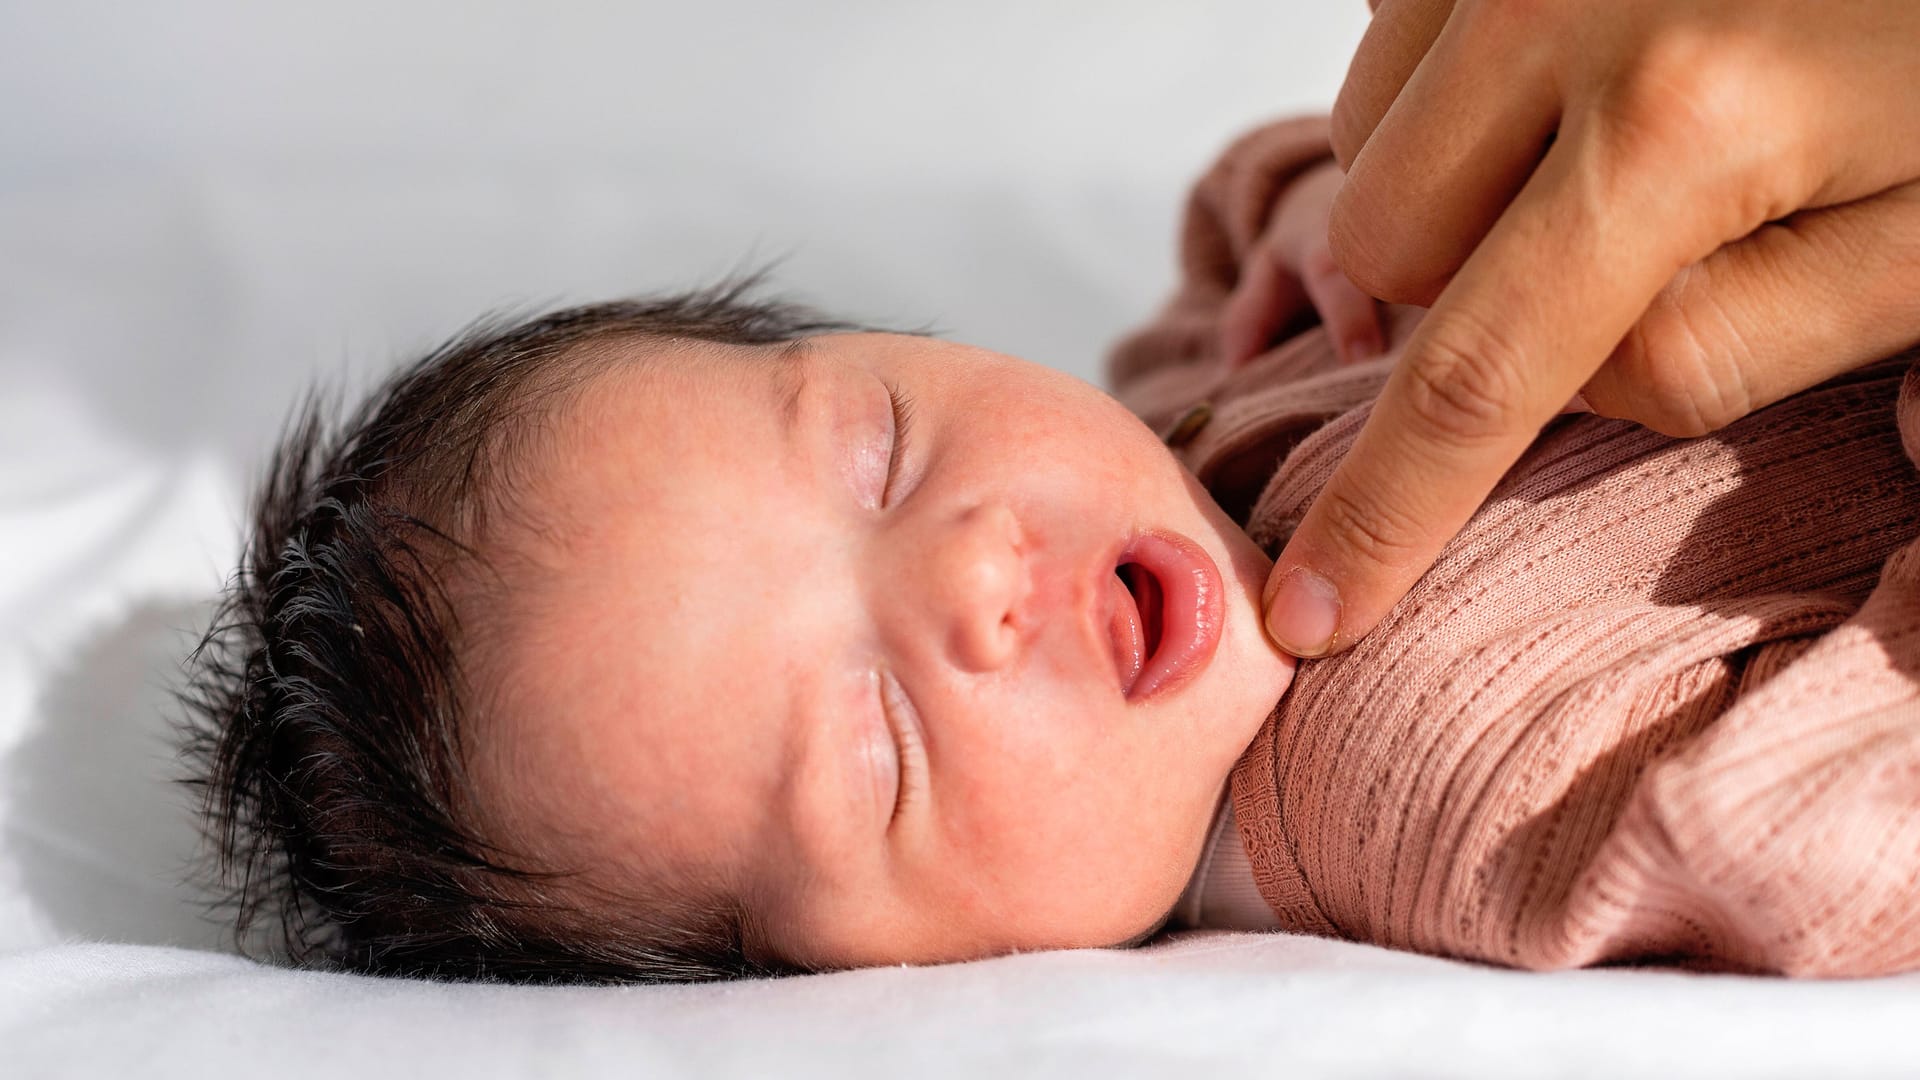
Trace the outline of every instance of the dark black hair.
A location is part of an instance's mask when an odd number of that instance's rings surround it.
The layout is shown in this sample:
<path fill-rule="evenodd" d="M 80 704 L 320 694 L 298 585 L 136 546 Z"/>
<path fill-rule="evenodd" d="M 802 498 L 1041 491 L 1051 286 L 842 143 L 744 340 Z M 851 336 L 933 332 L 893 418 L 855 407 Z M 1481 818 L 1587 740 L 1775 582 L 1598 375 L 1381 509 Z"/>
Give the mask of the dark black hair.
<path fill-rule="evenodd" d="M 515 454 L 542 405 L 590 375 L 598 345 L 624 339 L 689 339 L 744 345 L 790 342 L 821 332 L 863 329 L 793 304 L 751 298 L 763 275 L 756 273 L 697 291 L 483 320 L 387 379 L 367 400 L 336 422 L 337 397 L 312 393 L 292 416 L 257 493 L 246 550 L 210 628 L 189 662 L 185 744 L 209 842 L 213 875 L 243 951 L 279 954 L 299 964 L 384 974 L 525 981 L 688 981 L 775 973 L 747 956 L 745 913 L 732 903 L 713 911 L 660 902 L 653 911 L 591 903 L 568 875 L 487 840 L 474 825 L 461 745 L 470 688 L 461 660 L 462 627 L 447 587 L 455 568 L 485 562 L 475 543 L 484 522 L 510 495 Z"/>

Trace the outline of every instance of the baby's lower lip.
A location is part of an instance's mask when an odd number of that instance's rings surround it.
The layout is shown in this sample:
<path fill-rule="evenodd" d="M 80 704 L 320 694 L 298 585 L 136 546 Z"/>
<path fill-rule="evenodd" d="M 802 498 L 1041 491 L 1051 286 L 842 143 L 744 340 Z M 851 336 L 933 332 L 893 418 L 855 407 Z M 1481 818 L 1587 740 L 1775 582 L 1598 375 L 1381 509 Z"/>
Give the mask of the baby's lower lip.
<path fill-rule="evenodd" d="M 1199 545 L 1176 533 L 1148 532 L 1137 537 L 1120 553 L 1119 564 L 1133 563 L 1154 579 L 1159 596 L 1159 640 L 1149 655 L 1144 655 L 1136 678 L 1126 685 L 1123 672 L 1123 691 L 1130 702 L 1140 702 L 1161 696 L 1191 680 L 1205 669 L 1219 644 L 1224 616 L 1223 582 L 1215 563 Z"/>

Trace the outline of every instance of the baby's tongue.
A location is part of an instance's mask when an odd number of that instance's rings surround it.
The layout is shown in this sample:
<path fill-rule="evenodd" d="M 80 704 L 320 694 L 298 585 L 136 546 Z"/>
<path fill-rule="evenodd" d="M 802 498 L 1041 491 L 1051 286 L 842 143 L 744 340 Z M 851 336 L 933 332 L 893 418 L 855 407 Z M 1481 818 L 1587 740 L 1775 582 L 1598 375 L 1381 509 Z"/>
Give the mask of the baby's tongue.
<path fill-rule="evenodd" d="M 1142 670 L 1145 658 L 1145 643 L 1141 617 L 1135 597 L 1116 573 L 1110 579 L 1109 601 L 1110 605 L 1109 626 L 1123 693 L 1130 693 Z"/>

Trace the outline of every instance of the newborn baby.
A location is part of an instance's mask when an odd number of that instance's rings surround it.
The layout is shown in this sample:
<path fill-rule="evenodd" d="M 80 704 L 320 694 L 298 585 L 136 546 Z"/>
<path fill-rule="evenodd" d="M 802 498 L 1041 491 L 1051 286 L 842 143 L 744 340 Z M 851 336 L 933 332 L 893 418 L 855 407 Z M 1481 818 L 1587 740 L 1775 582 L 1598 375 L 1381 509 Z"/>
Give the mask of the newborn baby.
<path fill-rule="evenodd" d="M 1218 352 L 1222 312 L 1294 179 L 1326 159 L 1323 124 L 1273 125 L 1236 144 L 1197 187 L 1183 238 L 1184 282 L 1162 317 L 1115 352 L 1116 399 L 1063 374 L 976 348 L 846 326 L 730 288 L 482 325 L 403 372 L 333 431 L 310 405 L 269 470 L 246 562 L 197 662 L 195 689 L 210 822 L 246 929 L 273 914 L 295 959 L 378 972 L 528 979 L 694 979 L 1136 943 L 1167 924 L 1292 929 L 1537 968 L 1656 956 L 1763 970 L 1850 973 L 1914 966 L 1920 849 L 1913 584 L 1902 547 L 1920 531 L 1920 488 L 1894 420 L 1903 363 L 1881 364 L 1689 443 L 1589 415 L 1558 420 L 1417 590 L 1358 648 L 1299 669 L 1263 636 L 1258 608 L 1269 556 L 1346 448 L 1394 358 L 1342 365 L 1325 329 L 1306 327 L 1234 368 Z M 1391 310 L 1384 345 L 1402 341 L 1419 313 Z"/>

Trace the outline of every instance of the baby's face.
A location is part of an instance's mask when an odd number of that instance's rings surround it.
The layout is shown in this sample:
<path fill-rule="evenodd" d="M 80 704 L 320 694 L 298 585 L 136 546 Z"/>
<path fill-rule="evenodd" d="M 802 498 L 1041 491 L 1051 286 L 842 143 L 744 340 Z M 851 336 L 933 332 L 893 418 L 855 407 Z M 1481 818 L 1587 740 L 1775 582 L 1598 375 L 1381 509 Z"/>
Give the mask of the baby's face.
<path fill-rule="evenodd" d="M 980 349 L 900 335 L 819 336 L 798 347 L 639 344 L 562 411 L 526 482 L 517 515 L 535 524 L 534 571 L 508 602 L 483 658 L 497 697 L 475 737 L 486 813 L 515 841 L 616 891 L 726 890 L 744 902 L 758 928 L 751 949 L 810 966 L 845 966 L 971 958 L 1022 949 L 1117 944 L 1152 926 L 1173 904 L 1192 871 L 1230 769 L 1292 678 L 1292 664 L 1262 634 L 1256 607 L 1269 562 L 1137 418 L 1099 390 L 1064 374 Z M 910 422 L 897 425 L 894 393 L 910 401 Z"/>

